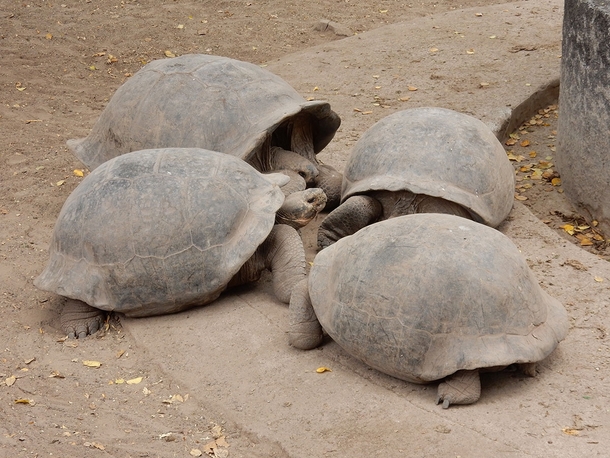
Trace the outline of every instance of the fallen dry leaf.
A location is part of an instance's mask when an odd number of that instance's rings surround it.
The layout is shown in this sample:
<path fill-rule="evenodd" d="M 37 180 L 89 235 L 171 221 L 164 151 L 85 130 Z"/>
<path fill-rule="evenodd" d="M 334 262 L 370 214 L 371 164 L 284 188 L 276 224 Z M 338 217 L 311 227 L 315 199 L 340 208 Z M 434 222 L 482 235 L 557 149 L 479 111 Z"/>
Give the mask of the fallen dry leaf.
<path fill-rule="evenodd" d="M 554 186 L 560 186 L 561 184 L 561 179 L 556 177 L 551 180 L 551 184 Z"/>
<path fill-rule="evenodd" d="M 95 368 L 99 368 L 101 365 L 101 363 L 97 361 L 87 360 L 83 360 L 82 362 L 84 366 Z"/>
<path fill-rule="evenodd" d="M 84 175 L 84 174 L 83 170 L 78 169 L 74 169 L 73 172 L 74 175 L 78 177 L 83 177 Z"/>
<path fill-rule="evenodd" d="M 142 382 L 143 377 L 138 377 L 133 379 L 127 380 L 127 382 L 126 383 L 131 385 L 134 384 L 138 384 Z"/>
<path fill-rule="evenodd" d="M 166 57 L 173 58 L 177 56 L 169 50 L 167 50 L 163 52 Z"/>
<path fill-rule="evenodd" d="M 316 369 L 317 374 L 318 373 L 323 373 L 329 371 L 329 372 L 332 371 L 330 368 L 326 367 L 320 367 Z"/>
<path fill-rule="evenodd" d="M 580 241 L 580 245 L 583 246 L 590 246 L 594 245 L 594 244 L 591 239 L 583 235 L 577 235 L 577 237 Z"/>
<path fill-rule="evenodd" d="M 14 403 L 17 404 L 35 405 L 35 401 L 31 399 L 20 398 L 15 400 Z"/>
<path fill-rule="evenodd" d="M 530 145 L 530 141 L 526 139 L 527 140 L 524 140 L 520 142 L 520 146 L 525 147 L 529 146 Z"/>
<path fill-rule="evenodd" d="M 569 224 L 565 224 L 565 225 L 559 227 L 562 229 L 567 233 L 570 235 L 574 235 L 574 226 Z"/>
<path fill-rule="evenodd" d="M 5 384 L 10 387 L 11 386 L 15 383 L 16 379 L 17 378 L 13 375 L 5 379 Z"/>
<path fill-rule="evenodd" d="M 574 428 L 562 428 L 562 432 L 568 435 L 576 436 L 580 434 L 579 430 Z"/>
<path fill-rule="evenodd" d="M 594 276 L 594 280 L 597 282 L 601 282 L 600 283 L 604 281 L 604 279 L 600 277 L 596 276 L 595 278 Z"/>

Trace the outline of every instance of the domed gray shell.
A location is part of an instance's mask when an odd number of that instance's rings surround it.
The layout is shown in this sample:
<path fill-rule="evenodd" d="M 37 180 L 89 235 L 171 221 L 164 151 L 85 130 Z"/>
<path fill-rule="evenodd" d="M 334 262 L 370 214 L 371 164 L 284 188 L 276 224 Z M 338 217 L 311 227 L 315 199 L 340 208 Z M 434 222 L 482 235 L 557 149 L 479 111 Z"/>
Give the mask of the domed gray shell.
<path fill-rule="evenodd" d="M 274 225 L 275 213 L 285 198 L 280 189 L 242 160 L 228 155 L 199 149 L 179 149 L 173 148 L 132 152 L 105 162 L 84 179 L 66 200 L 55 226 L 50 247 L 50 259 L 45 269 L 34 283 L 41 289 L 79 300 L 99 309 L 120 311 L 130 316 L 147 316 L 175 312 L 193 305 L 203 305 L 219 296 L 233 276 L 266 238 Z"/>
<path fill-rule="evenodd" d="M 475 220 L 495 227 L 507 217 L 513 205 L 515 180 L 514 171 L 501 144 L 490 129 L 482 122 L 470 116 L 443 108 L 425 107 L 397 112 L 382 119 L 367 130 L 356 144 L 345 167 L 342 189 L 342 202 L 353 195 L 364 194 L 373 190 L 408 190 L 414 193 L 439 197 L 462 205 L 472 213 Z"/>
<path fill-rule="evenodd" d="M 299 113 L 307 114 L 313 123 L 314 149 L 316 154 L 329 143 L 340 124 L 340 117 L 330 109 L 329 103 L 318 101 L 307 102 L 284 80 L 257 65 L 223 57 L 198 54 L 192 54 L 154 61 L 145 66 L 125 82 L 114 94 L 87 138 L 68 140 L 68 147 L 90 170 L 118 155 L 141 149 L 169 147 L 197 147 L 230 154 L 251 162 L 258 162 L 264 165 L 258 170 L 265 171 L 268 158 L 260 157 L 262 144 L 279 125 Z"/>
<path fill-rule="evenodd" d="M 431 213 L 397 217 L 373 224 L 319 252 L 314 261 L 309 278 L 310 297 L 317 316 L 322 326 L 335 341 L 350 354 L 384 373 L 416 383 L 438 380 L 457 371 L 539 361 L 546 357 L 566 335 L 568 328 L 567 313 L 560 303 L 543 291 L 516 246 L 500 232 L 487 226 L 457 216 Z"/>

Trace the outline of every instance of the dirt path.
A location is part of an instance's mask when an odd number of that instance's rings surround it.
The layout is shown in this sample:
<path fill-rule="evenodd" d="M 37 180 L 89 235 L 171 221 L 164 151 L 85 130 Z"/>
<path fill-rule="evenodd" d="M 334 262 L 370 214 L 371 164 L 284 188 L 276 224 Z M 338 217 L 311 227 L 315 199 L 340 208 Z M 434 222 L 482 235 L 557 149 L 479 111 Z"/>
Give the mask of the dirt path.
<path fill-rule="evenodd" d="M 535 406 L 534 412 L 520 405 L 511 380 L 496 379 L 486 408 L 496 409 L 504 396 L 514 398 L 503 424 L 510 426 L 510 437 L 502 439 L 502 431 L 487 431 L 477 423 L 477 414 L 489 425 L 491 418 L 475 413 L 443 417 L 427 406 L 427 388 L 401 384 L 358 365 L 332 346 L 304 357 L 296 381 L 324 398 L 322 403 L 294 394 L 284 400 L 269 381 L 283 372 L 281 362 L 300 360 L 296 353 L 284 351 L 282 330 L 285 309 L 259 307 L 266 299 L 266 283 L 227 302 L 227 314 L 214 305 L 209 311 L 215 334 L 200 325 L 196 314 L 178 316 L 134 323 L 129 333 L 112 321 L 106 331 L 86 340 L 66 341 L 56 324 L 60 300 L 32 287 L 32 281 L 45 265 L 51 230 L 64 200 L 82 179 L 78 171 L 88 172 L 66 149 L 65 140 L 86 135 L 116 89 L 149 60 L 190 53 L 212 53 L 259 63 L 271 62 L 291 54 L 393 24 L 453 11 L 455 2 L 426 0 L 410 4 L 396 1 L 360 2 L 353 0 L 311 2 L 245 1 L 163 1 L 81 0 L 77 2 L 18 2 L 0 0 L 0 125 L 3 133 L 0 154 L 0 309 L 0 456 L 165 457 L 209 456 L 226 457 L 271 457 L 304 456 L 294 450 L 316 450 L 315 456 L 429 456 L 462 449 L 462 456 L 483 456 L 490 447 L 521 457 L 520 434 L 536 430 L 526 438 L 534 456 L 551 446 L 548 456 L 571 456 L 572 439 L 580 441 L 576 450 L 597 453 L 602 448 L 602 400 L 599 394 L 604 379 L 593 380 L 589 371 L 608 368 L 606 360 L 588 360 L 582 376 L 590 380 L 582 390 L 561 363 L 574 362 L 574 353 L 561 354 L 547 365 L 555 376 L 559 363 L 560 379 L 575 396 L 595 399 L 586 407 L 571 407 L 562 414 L 549 407 L 557 382 L 544 377 L 544 400 L 535 395 L 541 385 L 519 383 L 526 404 Z M 579 328 L 574 343 L 588 342 L 579 332 L 595 335 L 581 350 L 607 354 L 607 338 L 595 302 L 587 302 L 586 308 L 574 315 Z M 307 372 L 317 361 L 316 356 L 327 356 L 340 367 L 323 392 Z M 251 341 L 253 356 L 239 350 L 248 331 L 238 327 L 250 316 L 270 331 Z M 346 128 L 328 156 L 339 165 L 360 132 Z M 571 267 L 583 282 L 596 271 L 593 263 L 573 255 Z M 344 407 L 341 421 L 330 415 L 318 419 L 325 409 L 341 409 L 340 399 L 350 402 L 358 389 L 363 397 L 352 410 Z M 334 30 L 317 31 L 313 28 L 323 17 L 339 24 Z M 466 0 L 458 8 L 483 7 L 503 2 Z M 305 421 L 291 412 L 314 405 L 315 409 Z M 523 409 L 539 423 L 512 428 L 522 420 Z M 408 407 L 421 421 L 411 424 L 401 419 Z M 396 396 L 399 401 L 385 413 L 375 408 Z M 267 416 L 258 401 L 275 408 L 273 418 Z M 322 425 L 327 431 L 312 440 L 310 434 Z M 405 443 L 409 432 L 420 438 L 414 443 Z M 264 372 L 250 365 L 265 360 Z M 533 190 L 519 193 L 533 201 Z M 434 74 L 417 75 L 434 83 Z M 602 291 L 610 278 L 594 286 Z M 466 104 L 470 97 L 466 90 L 460 102 Z M 391 436 L 399 429 L 404 440 Z M 552 440 L 537 428 L 547 428 Z M 353 117 L 352 107 L 341 116 Z M 551 53 L 559 44 L 549 43 Z M 527 12 L 537 9 L 533 1 Z"/>

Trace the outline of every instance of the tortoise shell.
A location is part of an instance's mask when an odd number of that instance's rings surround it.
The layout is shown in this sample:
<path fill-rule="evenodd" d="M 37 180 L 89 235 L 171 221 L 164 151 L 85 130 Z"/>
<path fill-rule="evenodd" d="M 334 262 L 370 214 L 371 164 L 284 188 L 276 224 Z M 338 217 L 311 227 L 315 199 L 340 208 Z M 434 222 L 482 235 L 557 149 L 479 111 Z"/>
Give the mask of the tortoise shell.
<path fill-rule="evenodd" d="M 309 294 L 317 317 L 324 330 L 348 353 L 382 372 L 412 382 L 423 383 L 441 379 L 460 370 L 468 370 L 539 361 L 546 357 L 566 335 L 568 328 L 567 313 L 561 304 L 542 289 L 517 248 L 505 235 L 485 225 L 453 215 L 426 213 L 397 217 L 370 225 L 318 252 L 308 279 Z"/>
<path fill-rule="evenodd" d="M 367 130 L 357 142 L 345 166 L 341 195 L 343 202 L 351 196 L 378 190 L 392 191 L 405 190 L 441 198 L 461 205 L 471 212 L 475 220 L 495 227 L 507 217 L 512 208 L 514 197 L 515 174 L 504 149 L 491 130 L 482 122 L 473 117 L 444 108 L 425 107 L 399 111 L 382 119 Z"/>
<path fill-rule="evenodd" d="M 269 149 L 262 147 L 272 134 L 285 138 L 290 127 L 290 120 L 296 116 L 306 116 L 312 124 L 314 154 L 318 153 L 331 141 L 340 123 L 340 117 L 324 101 L 307 101 L 282 79 L 257 65 L 224 57 L 199 54 L 191 54 L 174 58 L 157 60 L 147 64 L 118 88 L 87 137 L 68 141 L 68 147 L 90 170 L 118 155 L 141 149 L 172 147 L 197 147 L 230 154 L 250 162 L 258 171 L 268 171 Z M 314 157 L 306 159 L 316 162 Z"/>
<path fill-rule="evenodd" d="M 244 161 L 229 155 L 194 148 L 188 149 L 169 148 L 137 151 L 104 162 L 85 178 L 69 196 L 62 208 L 55 226 L 50 247 L 50 259 L 45 269 L 34 282 L 41 289 L 82 301 L 101 310 L 122 312 L 129 316 L 146 316 L 175 312 L 191 306 L 205 304 L 218 297 L 232 278 L 270 233 L 275 221 L 275 213 L 285 199 L 282 191 Z"/>

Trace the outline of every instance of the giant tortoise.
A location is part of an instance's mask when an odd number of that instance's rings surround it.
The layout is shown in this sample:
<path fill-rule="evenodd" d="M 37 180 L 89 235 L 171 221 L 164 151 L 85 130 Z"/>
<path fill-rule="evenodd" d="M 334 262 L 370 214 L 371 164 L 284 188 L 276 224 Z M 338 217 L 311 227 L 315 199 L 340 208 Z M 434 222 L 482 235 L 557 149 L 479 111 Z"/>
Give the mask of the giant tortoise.
<path fill-rule="evenodd" d="M 106 161 L 85 178 L 70 195 L 61 209 L 52 237 L 49 263 L 33 283 L 39 288 L 68 298 L 62 317 L 62 326 L 71 337 L 82 337 L 97 331 L 106 311 L 121 312 L 127 316 L 140 317 L 172 313 L 213 301 L 228 287 L 257 280 L 264 269 L 272 270 L 274 292 L 280 301 L 288 303 L 293 286 L 305 277 L 305 257 L 302 242 L 296 230 L 288 225 L 275 223 L 276 213 L 285 200 L 280 186 L 289 179 L 281 174 L 263 175 L 239 158 L 196 148 L 169 148 L 136 151 Z M 325 203 L 315 201 L 312 218 Z M 294 211 L 304 211 L 307 205 L 299 205 Z"/>
<path fill-rule="evenodd" d="M 320 251 L 315 258 L 308 278 L 295 286 L 290 304 L 290 344 L 304 350 L 318 346 L 322 340 L 322 329 L 349 354 L 384 373 L 415 383 L 426 383 L 445 379 L 438 387 L 437 403 L 442 402 L 445 409 L 451 404 L 468 404 L 478 401 L 480 394 L 479 371 L 496 370 L 516 364 L 533 376 L 535 372 L 533 364 L 549 355 L 566 335 L 568 328 L 567 313 L 563 306 L 542 289 L 516 246 L 502 233 L 485 225 L 455 215 L 422 213 L 398 217 L 372 224 Z"/>
<path fill-rule="evenodd" d="M 340 119 L 327 102 L 306 100 L 281 78 L 257 65 L 224 57 L 201 54 L 190 54 L 174 58 L 152 61 L 137 72 L 116 91 L 87 138 L 68 140 L 68 146 L 89 169 L 93 169 L 109 159 L 131 151 L 152 148 L 177 147 L 198 147 L 234 155 L 245 160 L 261 172 L 291 169 L 300 173 L 311 186 L 324 189 L 331 203 L 338 204 L 342 176 L 331 167 L 319 163 L 316 156 L 332 139 L 340 124 Z"/>
<path fill-rule="evenodd" d="M 348 159 L 344 172 L 341 196 L 342 204 L 326 217 L 319 228 L 318 245 L 323 248 L 373 222 L 411 213 L 434 212 L 456 214 L 494 227 L 504 220 L 512 208 L 514 197 L 514 171 L 501 144 L 490 129 L 478 119 L 452 110 L 434 107 L 424 107 L 399 111 L 382 119 L 367 130 L 358 141 Z"/>

